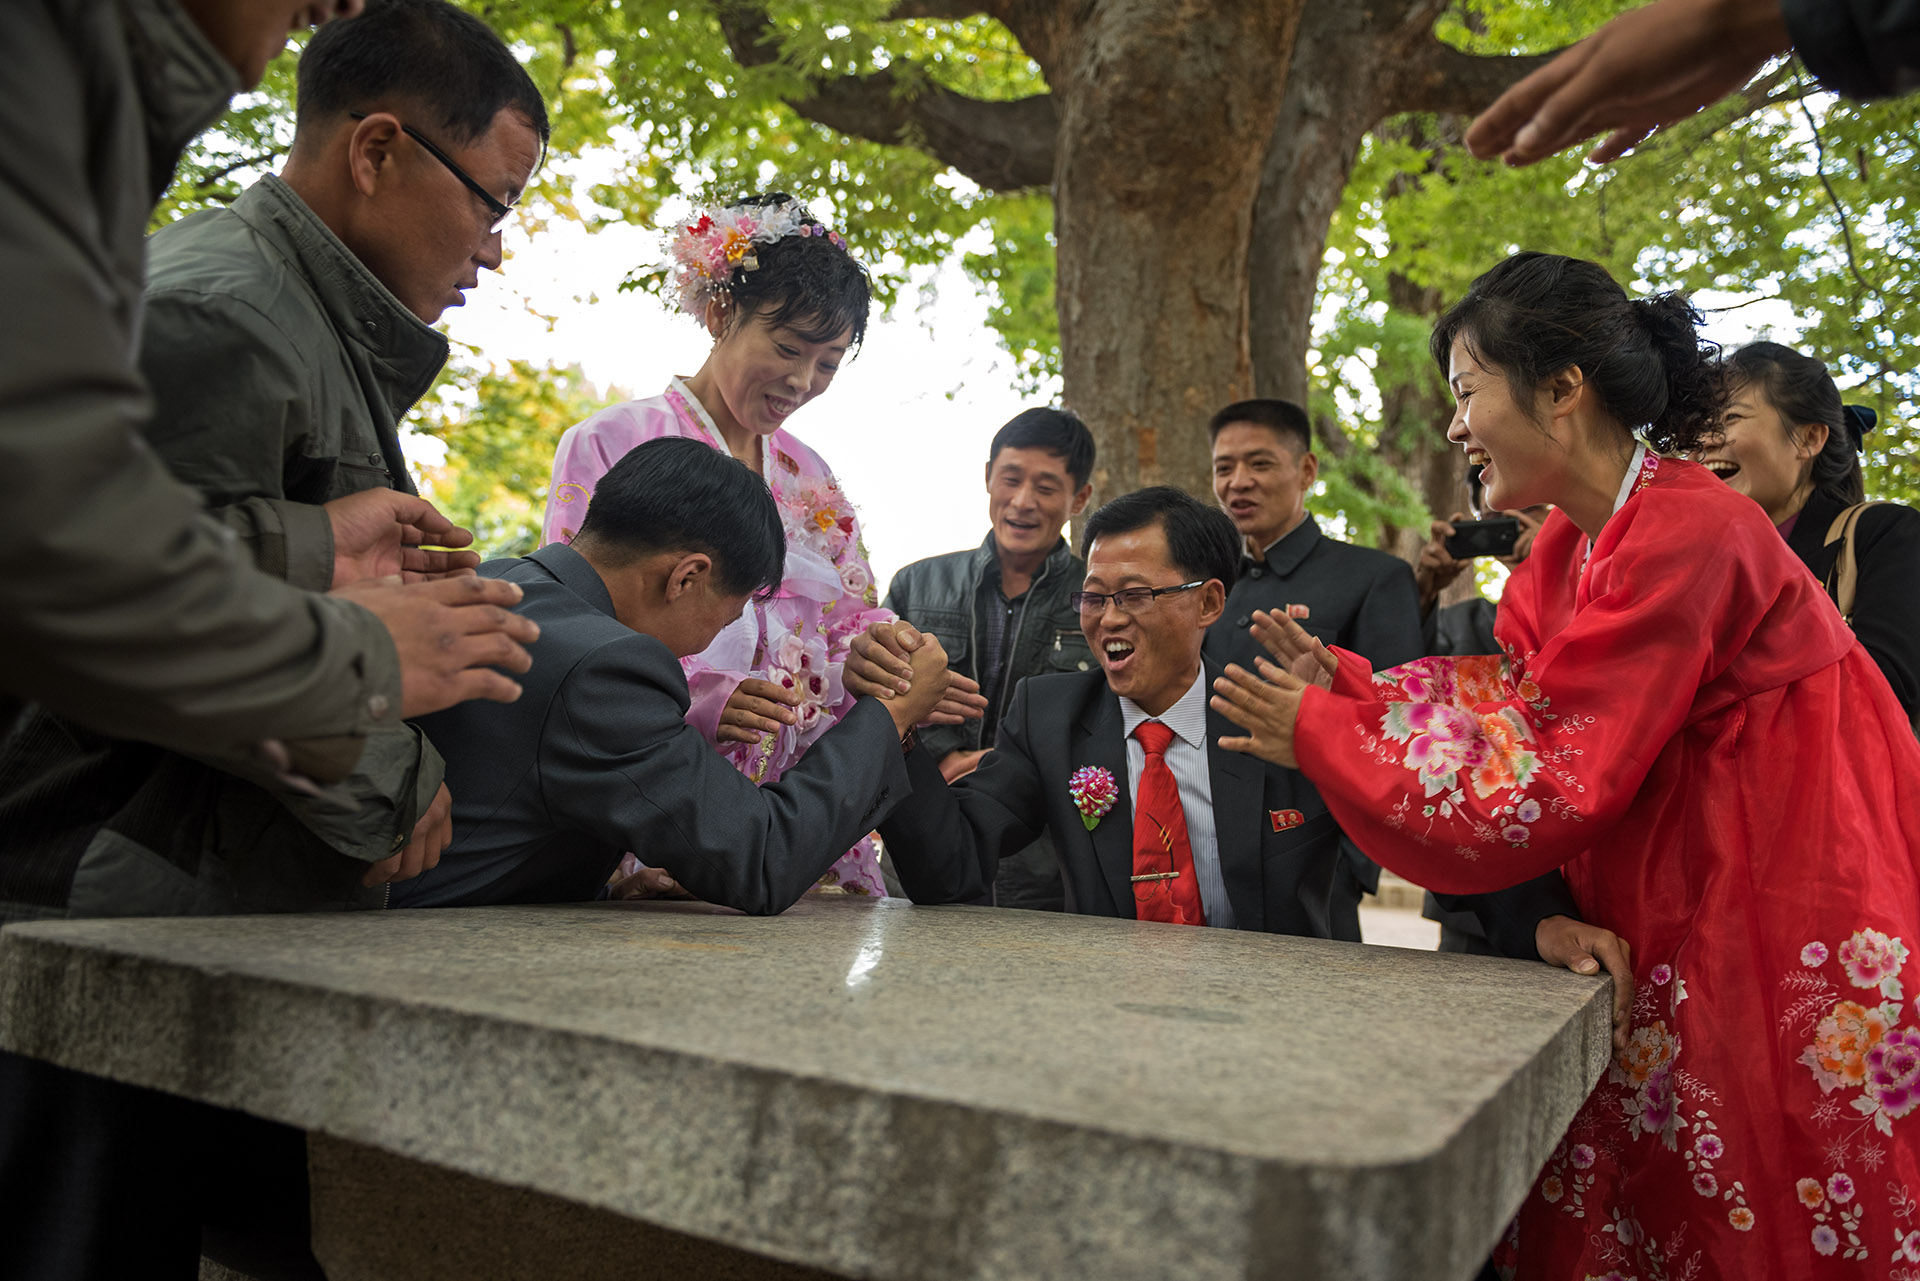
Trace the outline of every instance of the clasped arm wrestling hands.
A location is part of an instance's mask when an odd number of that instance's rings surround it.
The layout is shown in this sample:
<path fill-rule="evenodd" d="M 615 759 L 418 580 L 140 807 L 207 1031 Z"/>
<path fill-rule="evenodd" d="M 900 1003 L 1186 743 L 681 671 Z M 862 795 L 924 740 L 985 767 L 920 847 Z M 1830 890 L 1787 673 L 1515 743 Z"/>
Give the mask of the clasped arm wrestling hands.
<path fill-rule="evenodd" d="M 1606 135 L 1587 158 L 1601 164 L 1623 155 L 1658 128 L 1689 117 L 1747 83 L 1768 58 L 1791 49 L 1792 39 L 1778 0 L 1661 0 L 1621 15 L 1511 87 L 1474 121 L 1464 140 L 1476 157 L 1500 156 L 1509 165 L 1528 165 L 1595 135 Z"/>
<path fill-rule="evenodd" d="M 1296 622 L 1264 611 L 1254 612 L 1251 632 L 1274 659 L 1256 658 L 1257 675 L 1231 664 L 1214 684 L 1213 709 L 1248 731 L 1245 735 L 1220 738 L 1221 748 L 1247 753 L 1286 767 L 1299 768 L 1294 732 L 1304 694 L 1309 685 L 1331 689 L 1339 658 Z M 1558 914 L 1536 923 L 1535 947 L 1542 962 L 1592 977 L 1604 969 L 1614 980 L 1612 1022 L 1614 1047 L 1623 1050 L 1628 1040 L 1634 986 L 1630 944 L 1608 929 Z"/>
<path fill-rule="evenodd" d="M 325 504 L 334 539 L 333 594 L 368 609 L 382 621 L 393 641 L 401 668 L 402 720 L 427 714 L 475 697 L 510 703 L 520 695 L 520 686 L 504 672 L 525 672 L 532 664 L 525 647 L 537 639 L 538 625 L 510 610 L 523 594 L 515 583 L 477 577 L 471 531 L 456 526 L 426 500 L 391 489 L 371 489 Z M 407 880 L 435 866 L 452 837 L 450 794 L 443 783 L 398 853 L 370 866 L 362 881 L 367 885 Z"/>

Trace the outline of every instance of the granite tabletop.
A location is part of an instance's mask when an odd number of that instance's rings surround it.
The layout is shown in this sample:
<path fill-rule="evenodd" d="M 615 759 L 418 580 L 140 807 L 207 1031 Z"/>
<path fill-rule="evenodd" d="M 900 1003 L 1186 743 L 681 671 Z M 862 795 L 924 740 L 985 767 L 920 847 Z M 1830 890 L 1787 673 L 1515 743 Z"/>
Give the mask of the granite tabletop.
<path fill-rule="evenodd" d="M 700 904 L 656 902 L 297 916 L 42 922 L 0 930 L 0 1047 L 231 1107 L 848 1276 L 882 1278 L 1471 1277 L 1607 1060 L 1608 984 L 1530 963 L 1098 918 L 812 896 L 778 918 L 752 918 Z"/>

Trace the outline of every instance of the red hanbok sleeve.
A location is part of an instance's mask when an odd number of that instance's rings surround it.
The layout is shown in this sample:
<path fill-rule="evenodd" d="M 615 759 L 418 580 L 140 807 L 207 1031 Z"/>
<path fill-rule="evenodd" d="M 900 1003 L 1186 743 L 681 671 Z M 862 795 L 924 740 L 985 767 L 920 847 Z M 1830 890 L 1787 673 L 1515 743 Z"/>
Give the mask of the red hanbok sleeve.
<path fill-rule="evenodd" d="M 1656 758 L 1693 714 L 1704 688 L 1721 678 L 1781 591 L 1763 581 L 1778 558 L 1743 556 L 1729 540 L 1777 536 L 1770 527 L 1703 530 L 1684 497 L 1651 486 L 1634 495 L 1607 525 L 1582 576 L 1583 534 L 1557 514 L 1502 600 L 1499 633 L 1509 657 L 1424 658 L 1375 676 L 1370 699 L 1309 688 L 1295 729 L 1298 760 L 1348 834 L 1375 861 L 1437 892 L 1470 894 L 1512 886 L 1558 866 L 1595 844 L 1628 810 Z M 1727 702 L 1745 695 L 1728 680 Z"/>

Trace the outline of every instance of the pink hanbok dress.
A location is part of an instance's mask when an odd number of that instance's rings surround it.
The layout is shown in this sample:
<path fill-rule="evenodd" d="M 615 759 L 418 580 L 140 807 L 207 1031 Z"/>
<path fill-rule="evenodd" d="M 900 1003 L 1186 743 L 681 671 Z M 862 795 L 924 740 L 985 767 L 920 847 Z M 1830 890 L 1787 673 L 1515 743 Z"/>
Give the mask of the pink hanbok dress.
<path fill-rule="evenodd" d="M 687 721 L 712 743 L 722 709 L 742 680 L 758 677 L 801 690 L 800 722 L 751 744 L 715 742 L 720 751 L 756 784 L 773 781 L 850 708 L 853 698 L 842 686 L 842 670 L 852 638 L 873 622 L 892 620 L 893 614 L 877 607 L 878 594 L 853 509 L 823 458 L 783 429 L 764 439 L 764 474 L 778 506 L 788 541 L 784 580 L 772 598 L 752 603 L 701 653 L 681 660 L 693 695 Z M 557 450 L 541 542 L 570 542 L 583 519 L 594 487 L 615 462 L 638 444 L 668 435 L 697 439 L 725 452 L 725 441 L 708 413 L 681 379 L 675 377 L 661 396 L 614 405 L 566 431 Z M 821 879 L 822 887 L 879 898 L 886 895 L 873 842 L 868 837 L 837 861 Z"/>

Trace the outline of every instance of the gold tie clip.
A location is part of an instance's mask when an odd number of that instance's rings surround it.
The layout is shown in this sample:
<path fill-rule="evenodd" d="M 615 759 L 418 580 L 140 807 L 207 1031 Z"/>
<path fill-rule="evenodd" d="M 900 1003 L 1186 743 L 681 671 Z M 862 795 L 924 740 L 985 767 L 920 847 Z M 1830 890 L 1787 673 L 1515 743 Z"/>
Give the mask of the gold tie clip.
<path fill-rule="evenodd" d="M 1179 871 L 1170 871 L 1161 873 L 1134 875 L 1129 878 L 1132 883 L 1169 880 L 1180 876 Z"/>

